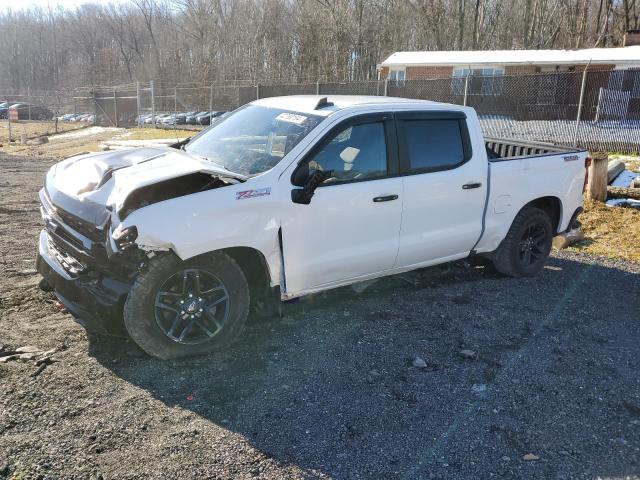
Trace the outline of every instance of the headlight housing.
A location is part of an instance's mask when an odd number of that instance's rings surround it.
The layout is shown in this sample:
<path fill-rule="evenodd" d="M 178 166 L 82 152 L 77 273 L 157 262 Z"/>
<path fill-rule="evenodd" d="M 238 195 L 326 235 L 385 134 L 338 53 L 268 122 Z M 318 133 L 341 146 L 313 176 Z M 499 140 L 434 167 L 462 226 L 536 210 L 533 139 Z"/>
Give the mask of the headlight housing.
<path fill-rule="evenodd" d="M 112 233 L 112 237 L 119 249 L 124 250 L 129 248 L 134 245 L 134 243 L 138 236 L 138 232 L 136 226 L 132 226 L 124 228 L 120 224 Z"/>

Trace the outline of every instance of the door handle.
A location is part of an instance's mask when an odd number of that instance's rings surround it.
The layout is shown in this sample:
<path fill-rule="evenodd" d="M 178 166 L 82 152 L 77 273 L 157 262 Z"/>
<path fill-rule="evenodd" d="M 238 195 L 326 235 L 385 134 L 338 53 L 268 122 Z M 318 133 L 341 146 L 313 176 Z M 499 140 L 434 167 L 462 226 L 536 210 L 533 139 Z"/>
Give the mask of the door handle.
<path fill-rule="evenodd" d="M 478 188 L 482 186 L 482 183 L 476 182 L 473 182 L 462 185 L 462 189 L 468 190 L 466 189 L 473 189 Z"/>
<path fill-rule="evenodd" d="M 373 200 L 374 203 L 378 203 L 383 202 L 395 200 L 399 198 L 398 195 L 385 195 L 387 196 L 382 196 L 374 197 Z"/>

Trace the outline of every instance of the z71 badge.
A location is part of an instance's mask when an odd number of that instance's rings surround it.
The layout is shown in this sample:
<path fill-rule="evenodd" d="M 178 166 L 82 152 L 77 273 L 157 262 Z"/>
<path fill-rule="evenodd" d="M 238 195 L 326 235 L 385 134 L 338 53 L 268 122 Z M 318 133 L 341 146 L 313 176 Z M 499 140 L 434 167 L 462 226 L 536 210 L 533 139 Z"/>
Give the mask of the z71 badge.
<path fill-rule="evenodd" d="M 264 187 L 264 188 L 242 191 L 236 193 L 236 200 L 244 199 L 263 196 L 270 195 L 271 189 L 270 187 Z"/>

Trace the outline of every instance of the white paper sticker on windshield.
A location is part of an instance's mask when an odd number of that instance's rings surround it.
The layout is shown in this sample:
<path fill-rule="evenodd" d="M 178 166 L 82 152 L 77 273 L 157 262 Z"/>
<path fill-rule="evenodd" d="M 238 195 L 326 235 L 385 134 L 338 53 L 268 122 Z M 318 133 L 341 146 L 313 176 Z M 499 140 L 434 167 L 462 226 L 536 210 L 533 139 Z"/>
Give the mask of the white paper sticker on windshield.
<path fill-rule="evenodd" d="M 308 117 L 301 115 L 289 113 L 281 113 L 274 119 L 290 123 L 293 123 L 297 125 L 302 125 L 304 122 Z"/>

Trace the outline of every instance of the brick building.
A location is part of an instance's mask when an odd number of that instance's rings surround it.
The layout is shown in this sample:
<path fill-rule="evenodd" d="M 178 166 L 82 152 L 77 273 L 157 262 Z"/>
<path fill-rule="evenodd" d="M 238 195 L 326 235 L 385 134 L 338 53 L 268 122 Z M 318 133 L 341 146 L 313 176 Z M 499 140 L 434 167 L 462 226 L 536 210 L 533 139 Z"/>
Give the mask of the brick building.
<path fill-rule="evenodd" d="M 628 112 L 640 112 L 640 31 L 627 32 L 624 47 L 575 50 L 537 50 L 396 52 L 378 65 L 378 79 L 387 81 L 389 95 L 412 96 L 459 103 L 466 88 L 467 104 L 478 107 L 488 113 L 502 114 L 506 112 L 519 118 L 533 117 L 538 118 L 552 114 L 568 118 L 575 117 L 581 86 L 582 73 L 588 65 L 589 79 L 586 87 L 585 98 L 589 105 L 584 113 L 587 118 L 597 118 L 601 103 L 599 98 L 603 90 L 607 92 L 624 92 Z"/>
<path fill-rule="evenodd" d="M 599 48 L 576 50 L 498 50 L 472 51 L 437 51 L 395 52 L 377 66 L 379 79 L 387 79 L 394 82 L 409 80 L 445 78 L 470 75 L 481 76 L 497 76 L 524 75 L 549 72 L 564 72 L 581 71 L 588 65 L 593 70 L 616 70 L 634 68 L 640 68 L 640 31 L 629 31 L 625 36 L 625 46 L 617 48 Z"/>

